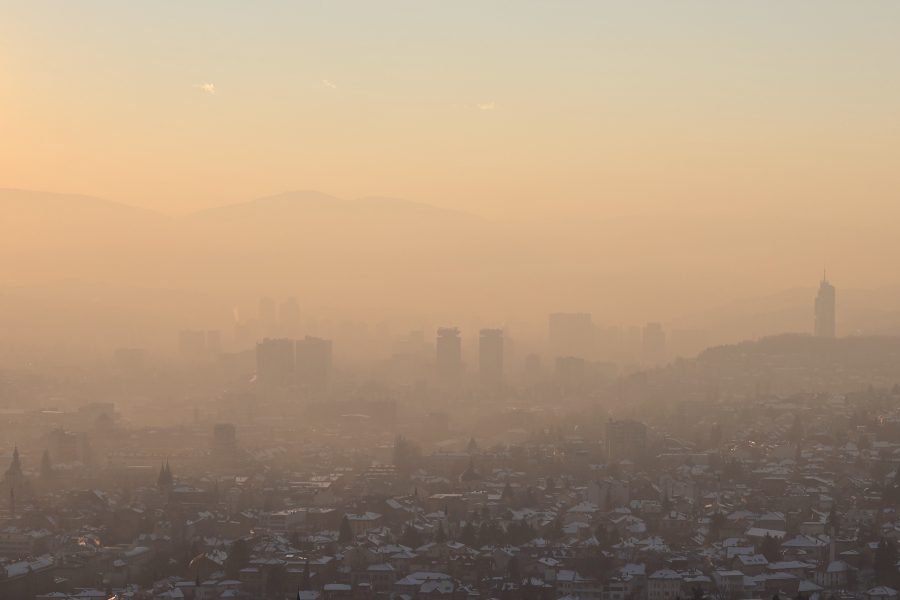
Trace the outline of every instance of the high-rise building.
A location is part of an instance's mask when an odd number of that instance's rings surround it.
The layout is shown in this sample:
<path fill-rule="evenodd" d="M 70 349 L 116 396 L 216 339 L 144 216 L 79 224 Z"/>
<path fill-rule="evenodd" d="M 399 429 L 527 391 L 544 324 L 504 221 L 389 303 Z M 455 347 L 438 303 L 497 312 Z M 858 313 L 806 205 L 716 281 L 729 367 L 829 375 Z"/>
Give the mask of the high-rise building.
<path fill-rule="evenodd" d="M 138 371 L 143 368 L 145 362 L 146 356 L 145 350 L 141 348 L 125 347 L 120 347 L 115 350 L 113 360 L 115 366 L 123 371 L 130 372 Z"/>
<path fill-rule="evenodd" d="M 479 375 L 483 384 L 494 386 L 501 384 L 503 380 L 504 360 L 504 338 L 502 329 L 481 329 L 479 336 Z"/>
<path fill-rule="evenodd" d="M 607 458 L 610 462 L 619 461 L 625 459 L 633 460 L 642 456 L 646 450 L 647 440 L 647 428 L 643 423 L 633 420 L 611 420 L 607 423 L 606 432 Z"/>
<path fill-rule="evenodd" d="M 541 359 L 539 355 L 532 352 L 525 357 L 524 366 L 524 382 L 531 384 L 537 383 L 541 379 L 542 371 Z"/>
<path fill-rule="evenodd" d="M 193 361 L 202 359 L 207 356 L 207 341 L 206 332 L 201 330 L 183 330 L 179 332 L 178 342 L 180 355 L 184 359 Z"/>
<path fill-rule="evenodd" d="M 65 464 L 80 461 L 84 458 L 81 453 L 83 449 L 87 435 L 86 433 L 76 433 L 59 428 L 52 431 L 48 434 L 47 440 L 49 455 L 53 458 L 54 462 Z"/>
<path fill-rule="evenodd" d="M 295 360 L 297 381 L 300 385 L 316 389 L 324 389 L 328 384 L 332 367 L 332 358 L 333 348 L 332 341 L 315 337 L 307 336 L 295 343 Z"/>
<path fill-rule="evenodd" d="M 178 343 L 180 356 L 184 359 L 194 361 L 215 357 L 222 352 L 221 335 L 219 330 L 182 330 L 179 333 Z"/>
<path fill-rule="evenodd" d="M 665 364 L 667 355 L 666 348 L 666 335 L 660 323 L 651 322 L 646 324 L 643 330 L 642 339 L 642 361 L 645 365 L 652 366 L 659 366 Z"/>
<path fill-rule="evenodd" d="M 437 377 L 441 384 L 448 386 L 455 386 L 459 384 L 462 373 L 461 342 L 459 329 L 454 327 L 442 327 L 437 330 L 436 351 L 436 365 Z"/>
<path fill-rule="evenodd" d="M 251 348 L 256 341 L 256 337 L 253 324 L 239 320 L 235 320 L 233 327 L 233 337 L 235 349 L 240 350 L 245 350 Z"/>
<path fill-rule="evenodd" d="M 392 352 L 388 368 L 392 376 L 405 381 L 414 381 L 420 378 L 423 371 L 432 360 L 434 350 L 431 344 L 426 343 L 424 331 L 416 330 L 395 339 L 392 343 Z"/>
<path fill-rule="evenodd" d="M 815 301 L 814 318 L 814 328 L 815 336 L 819 337 L 832 338 L 836 336 L 836 291 L 834 286 L 829 283 L 824 272 Z"/>
<path fill-rule="evenodd" d="M 277 325 L 277 316 L 276 303 L 274 299 L 270 297 L 261 297 L 259 303 L 259 313 L 260 333 L 264 336 L 269 336 L 276 335 Z"/>
<path fill-rule="evenodd" d="M 586 359 L 592 359 L 594 352 L 595 332 L 590 313 L 554 313 L 549 315 L 549 349 L 552 357 L 565 356 L 574 356 Z"/>
<path fill-rule="evenodd" d="M 577 390 L 583 387 L 586 379 L 586 362 L 584 358 L 573 356 L 558 356 L 555 360 L 555 375 L 557 382 L 563 389 L 572 391 Z"/>
<path fill-rule="evenodd" d="M 267 387 L 281 387 L 291 385 L 295 378 L 295 357 L 294 342 L 286 338 L 267 338 L 256 344 L 256 370 L 257 382 L 261 385 Z"/>
<path fill-rule="evenodd" d="M 299 303 L 295 297 L 289 297 L 279 305 L 279 322 L 282 332 L 289 337 L 294 337 L 299 334 L 301 322 L 301 313 Z"/>
<path fill-rule="evenodd" d="M 211 454 L 213 459 L 217 461 L 230 461 L 237 457 L 238 449 L 236 434 L 236 427 L 231 423 L 219 423 L 214 426 L 211 447 Z"/>
<path fill-rule="evenodd" d="M 206 330 L 206 351 L 208 355 L 215 357 L 219 355 L 222 351 L 221 331 L 217 330 Z"/>

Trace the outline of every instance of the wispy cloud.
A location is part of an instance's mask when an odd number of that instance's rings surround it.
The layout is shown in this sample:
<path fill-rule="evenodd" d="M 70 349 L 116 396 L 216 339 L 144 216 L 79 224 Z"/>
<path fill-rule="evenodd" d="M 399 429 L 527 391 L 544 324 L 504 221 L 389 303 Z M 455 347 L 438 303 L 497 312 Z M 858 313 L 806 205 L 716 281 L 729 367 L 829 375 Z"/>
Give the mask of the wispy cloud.
<path fill-rule="evenodd" d="M 212 95 L 216 95 L 216 89 L 215 84 L 208 82 L 203 83 L 197 84 L 196 83 L 194 87 L 207 94 Z"/>
<path fill-rule="evenodd" d="M 323 79 L 322 81 L 322 85 L 327 88 L 332 89 L 336 89 L 338 88 L 337 84 L 332 81 L 327 79 Z"/>
<path fill-rule="evenodd" d="M 480 103 L 475 106 L 480 110 L 487 111 L 497 110 L 497 105 L 493 100 L 488 102 Z"/>

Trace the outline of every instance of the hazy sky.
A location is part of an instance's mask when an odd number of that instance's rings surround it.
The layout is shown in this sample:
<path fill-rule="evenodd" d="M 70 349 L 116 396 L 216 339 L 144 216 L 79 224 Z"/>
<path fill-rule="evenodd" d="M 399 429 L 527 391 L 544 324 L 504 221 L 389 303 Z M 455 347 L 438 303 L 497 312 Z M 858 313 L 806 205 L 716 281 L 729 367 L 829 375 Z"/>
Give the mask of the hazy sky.
<path fill-rule="evenodd" d="M 825 216 L 877 214 L 879 219 L 899 217 L 900 93 L 900 2 L 895 1 L 544 1 L 239 1 L 3 0 L 0 4 L 0 186 L 98 195 L 175 214 L 291 189 L 317 189 L 342 196 L 393 195 L 497 217 L 534 217 L 685 211 L 731 214 L 814 211 Z"/>

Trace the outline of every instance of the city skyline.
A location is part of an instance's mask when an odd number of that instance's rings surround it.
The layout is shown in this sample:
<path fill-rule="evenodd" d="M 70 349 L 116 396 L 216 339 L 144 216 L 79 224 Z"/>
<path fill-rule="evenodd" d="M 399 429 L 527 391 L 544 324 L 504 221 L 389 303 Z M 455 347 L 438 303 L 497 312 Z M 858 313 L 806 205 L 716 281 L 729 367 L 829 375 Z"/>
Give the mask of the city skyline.
<path fill-rule="evenodd" d="M 900 600 L 900 278 L 890 257 L 900 256 L 900 110 L 900 2 L 829 0 L 640 0 L 453 0 L 190 0 L 10 0 L 0 10 L 0 600 Z"/>
<path fill-rule="evenodd" d="M 273 1 L 265 11 L 235 3 L 132 6 L 89 0 L 79 7 L 45 0 L 3 7 L 0 105 L 1 217 L 10 223 L 2 248 L 22 257 L 20 265 L 0 267 L 0 282 L 16 286 L 76 280 L 214 294 L 236 280 L 252 282 L 252 289 L 280 295 L 306 288 L 317 306 L 349 303 L 358 264 L 372 261 L 385 288 L 372 287 L 370 304 L 393 305 L 389 294 L 414 299 L 413 306 L 459 305 L 491 285 L 491 276 L 502 270 L 506 284 L 481 301 L 493 303 L 488 319 L 504 318 L 524 303 L 539 304 L 529 314 L 585 310 L 635 323 L 664 320 L 796 286 L 814 265 L 828 264 L 847 290 L 900 284 L 882 257 L 900 253 L 891 225 L 899 217 L 894 197 L 900 183 L 890 157 L 898 152 L 897 89 L 883 74 L 896 71 L 900 49 L 890 24 L 900 15 L 894 2 L 872 2 L 864 12 L 844 2 L 672 3 L 652 0 L 643 7 L 604 2 L 554 5 L 543 2 L 436 5 L 355 2 L 321 6 Z M 78 235 L 97 206 L 82 206 L 73 198 L 47 198 L 39 191 L 100 197 L 144 210 L 141 232 L 167 222 L 220 220 L 217 228 L 180 239 L 169 226 L 145 239 L 112 216 L 103 230 Z M 324 224 L 306 211 L 280 212 L 251 233 L 252 218 L 273 208 L 229 211 L 242 228 L 225 228 L 226 207 L 293 192 L 316 189 L 352 215 L 344 225 Z M 338 251 L 332 269 L 304 263 L 311 251 L 275 226 L 303 239 L 328 230 Z M 464 285 L 408 285 L 408 272 L 421 277 L 444 268 L 465 275 Z M 461 229 L 443 238 L 409 213 L 426 213 L 431 206 L 445 230 L 451 220 Z M 115 269 L 102 247 L 133 260 L 128 269 Z M 237 258 L 272 248 L 259 269 Z M 413 255 L 394 248 L 407 236 L 424 251 Z M 404 199 L 369 207 L 361 198 Z M 187 273 L 193 255 L 208 271 Z M 534 265 L 545 285 L 529 287 Z M 372 247 L 383 247 L 387 255 L 376 261 Z M 36 192 L 18 198 L 9 188 Z M 476 243 L 454 245 L 462 235 Z"/>

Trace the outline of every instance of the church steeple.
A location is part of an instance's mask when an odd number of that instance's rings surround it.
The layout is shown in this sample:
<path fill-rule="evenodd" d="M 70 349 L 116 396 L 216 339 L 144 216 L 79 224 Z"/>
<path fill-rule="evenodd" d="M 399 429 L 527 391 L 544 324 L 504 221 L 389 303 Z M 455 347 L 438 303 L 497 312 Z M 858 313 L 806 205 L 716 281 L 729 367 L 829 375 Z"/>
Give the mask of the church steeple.
<path fill-rule="evenodd" d="M 4 475 L 3 482 L 9 488 L 9 503 L 11 513 L 14 513 L 16 504 L 17 497 L 22 498 L 26 498 L 30 496 L 30 490 L 22 468 L 21 458 L 17 445 L 14 449 L 11 462 Z"/>
<path fill-rule="evenodd" d="M 21 463 L 18 447 L 16 446 L 13 453 L 12 460 L 5 474 L 5 479 L 10 482 L 18 481 L 23 477 L 23 473 Z"/>
<path fill-rule="evenodd" d="M 157 486 L 161 489 L 170 488 L 174 482 L 173 475 L 167 459 L 161 466 L 157 481 Z"/>

